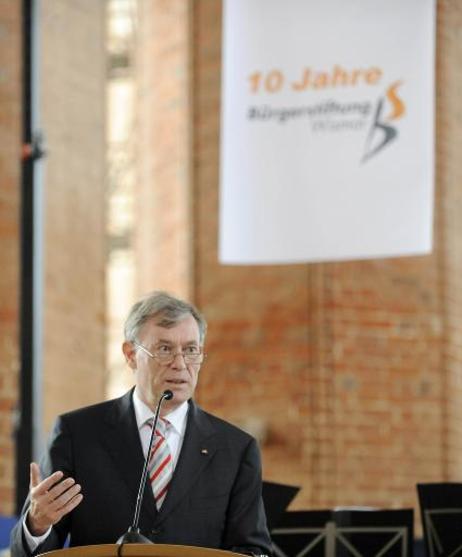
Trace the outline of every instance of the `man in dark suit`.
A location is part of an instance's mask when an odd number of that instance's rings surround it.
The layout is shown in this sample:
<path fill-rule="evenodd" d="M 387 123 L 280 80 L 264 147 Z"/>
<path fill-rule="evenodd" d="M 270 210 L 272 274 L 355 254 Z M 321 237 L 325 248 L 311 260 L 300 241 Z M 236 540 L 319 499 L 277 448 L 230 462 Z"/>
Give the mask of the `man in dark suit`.
<path fill-rule="evenodd" d="M 21 518 L 12 533 L 11 552 L 13 557 L 26 557 L 62 547 L 69 534 L 71 546 L 108 543 L 115 543 L 132 522 L 140 474 L 149 445 L 150 426 L 157 403 L 166 389 L 173 392 L 173 398 L 163 403 L 160 424 L 165 429 L 156 433 L 154 448 L 151 453 L 149 479 L 144 495 L 140 518 L 140 532 L 156 543 L 190 545 L 225 549 L 250 555 L 270 555 L 271 547 L 261 496 L 261 467 L 258 446 L 251 436 L 228 423 L 202 410 L 192 399 L 204 357 L 205 320 L 194 306 L 162 292 L 155 292 L 134 305 L 126 321 L 123 352 L 135 379 L 135 388 L 120 398 L 68 413 L 57 419 L 41 469 L 35 463 L 31 463 L 31 490 Z"/>

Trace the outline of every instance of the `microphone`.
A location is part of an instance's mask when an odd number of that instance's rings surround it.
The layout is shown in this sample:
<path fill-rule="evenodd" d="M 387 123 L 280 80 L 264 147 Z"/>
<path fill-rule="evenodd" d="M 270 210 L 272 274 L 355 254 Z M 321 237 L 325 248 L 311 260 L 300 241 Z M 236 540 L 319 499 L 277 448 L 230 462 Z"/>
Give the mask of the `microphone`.
<path fill-rule="evenodd" d="M 157 425 L 162 404 L 164 400 L 171 400 L 174 396 L 172 390 L 165 390 L 161 396 L 158 402 L 151 431 L 149 446 L 142 473 L 137 497 L 133 522 L 126 533 L 119 538 L 116 543 L 122 545 L 126 543 L 141 543 L 154 544 L 151 540 L 141 534 L 138 526 L 142 501 L 148 474 L 148 468 L 155 432 Z"/>

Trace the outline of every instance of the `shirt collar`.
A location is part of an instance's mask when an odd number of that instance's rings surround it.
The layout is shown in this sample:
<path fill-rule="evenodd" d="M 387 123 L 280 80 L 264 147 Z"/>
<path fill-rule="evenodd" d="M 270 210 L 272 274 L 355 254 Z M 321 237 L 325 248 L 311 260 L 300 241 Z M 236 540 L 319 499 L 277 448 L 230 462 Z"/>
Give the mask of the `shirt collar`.
<path fill-rule="evenodd" d="M 185 429 L 185 423 L 188 411 L 188 403 L 186 400 L 177 408 L 164 416 L 176 431 L 177 431 L 181 436 Z M 135 388 L 133 395 L 133 402 L 137 425 L 139 430 L 146 422 L 154 417 L 154 414 L 151 410 L 139 397 Z"/>

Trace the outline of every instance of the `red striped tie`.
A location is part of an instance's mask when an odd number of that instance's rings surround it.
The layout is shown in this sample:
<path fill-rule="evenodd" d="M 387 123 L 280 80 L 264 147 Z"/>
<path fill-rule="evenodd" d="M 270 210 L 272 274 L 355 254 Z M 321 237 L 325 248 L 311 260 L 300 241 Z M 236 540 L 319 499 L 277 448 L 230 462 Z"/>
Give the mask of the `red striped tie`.
<path fill-rule="evenodd" d="M 159 510 L 164 502 L 173 471 L 173 466 L 172 457 L 169 446 L 166 439 L 166 433 L 170 423 L 161 417 L 158 422 L 155 434 L 154 445 L 151 452 L 151 456 L 149 464 L 149 475 L 157 508 Z"/>

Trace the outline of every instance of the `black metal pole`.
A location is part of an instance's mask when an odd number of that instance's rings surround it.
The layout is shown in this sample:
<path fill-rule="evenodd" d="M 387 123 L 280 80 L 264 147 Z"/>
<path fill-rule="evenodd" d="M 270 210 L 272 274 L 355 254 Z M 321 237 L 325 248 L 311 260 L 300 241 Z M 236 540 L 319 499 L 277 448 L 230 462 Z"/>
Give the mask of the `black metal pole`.
<path fill-rule="evenodd" d="M 23 38 L 22 42 L 23 76 L 22 128 L 23 146 L 21 197 L 20 217 L 21 237 L 20 306 L 20 386 L 18 416 L 16 434 L 16 510 L 18 514 L 29 490 L 29 464 L 32 459 L 33 449 L 33 366 L 34 329 L 33 324 L 34 313 L 33 294 L 34 275 L 33 256 L 34 234 L 34 163 L 32 119 L 32 20 L 33 0 L 22 0 L 22 28 Z"/>

